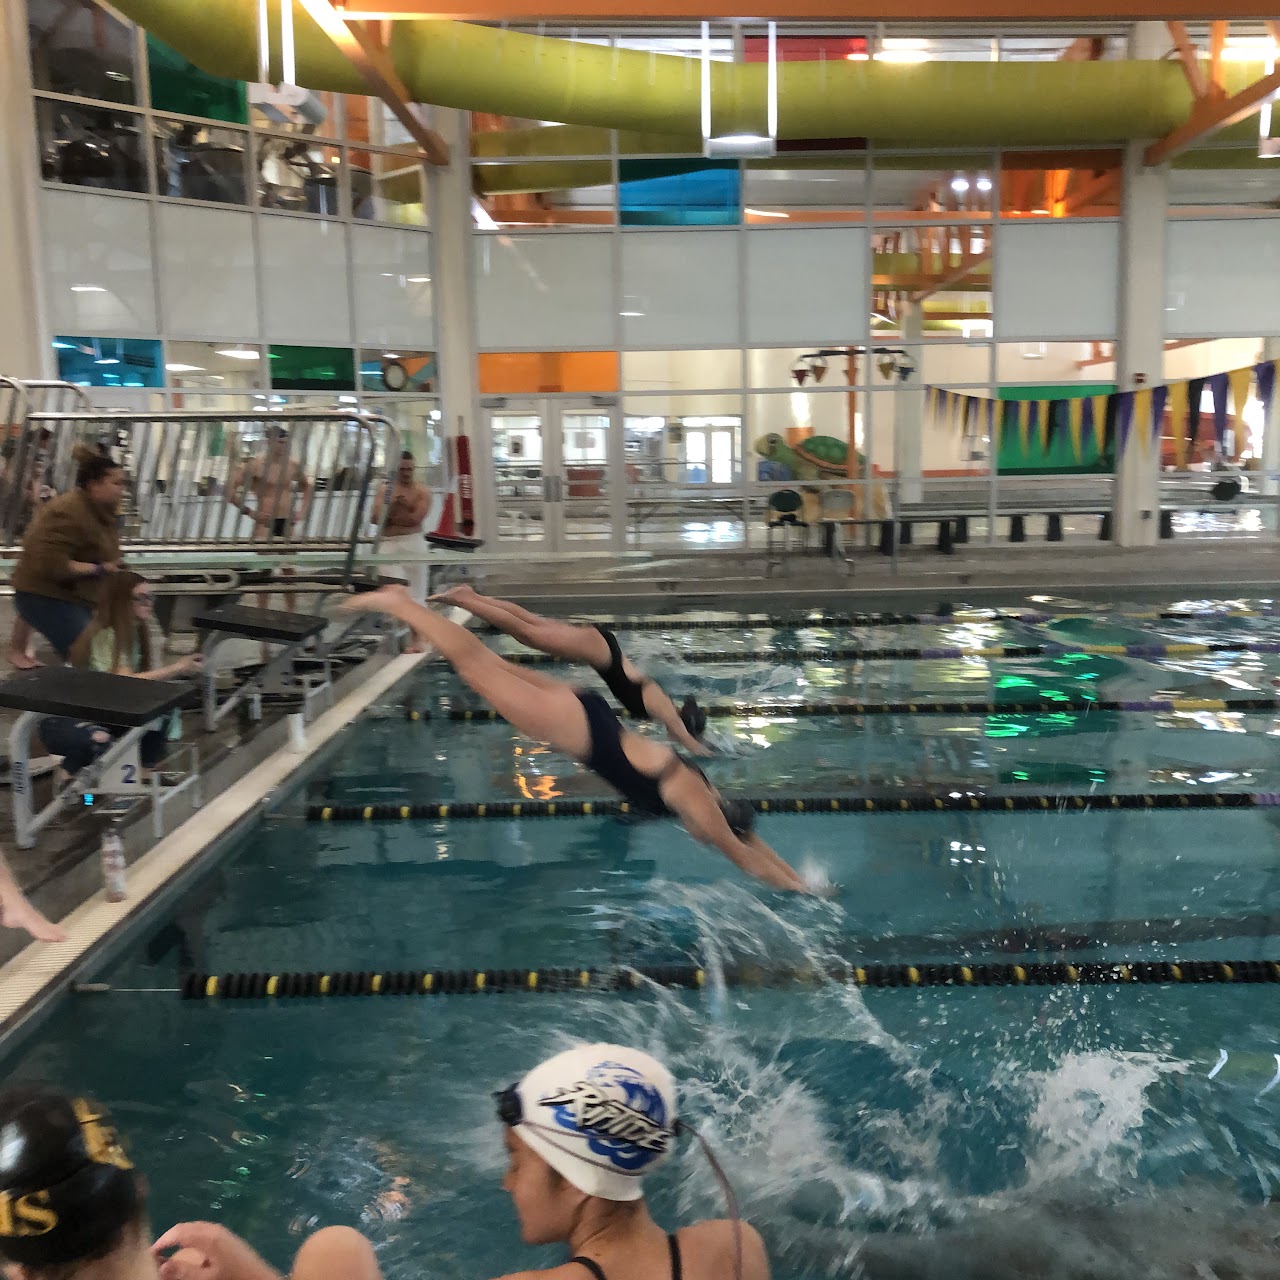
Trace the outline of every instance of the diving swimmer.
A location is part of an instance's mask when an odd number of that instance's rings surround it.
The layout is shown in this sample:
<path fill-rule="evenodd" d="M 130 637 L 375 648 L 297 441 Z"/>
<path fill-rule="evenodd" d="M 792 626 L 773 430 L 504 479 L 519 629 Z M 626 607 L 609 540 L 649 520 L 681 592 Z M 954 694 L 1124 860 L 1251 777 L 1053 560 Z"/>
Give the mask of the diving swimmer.
<path fill-rule="evenodd" d="M 623 708 L 635 719 L 656 721 L 664 727 L 671 739 L 688 752 L 706 757 L 714 753 L 699 740 L 706 727 L 706 714 L 690 696 L 679 710 L 657 682 L 641 673 L 622 653 L 615 633 L 599 624 L 580 625 L 538 615 L 511 602 L 486 597 L 467 584 L 459 584 L 431 597 L 460 607 L 525 645 L 565 661 L 584 663 L 595 670 Z"/>
<path fill-rule="evenodd" d="M 625 729 L 605 698 L 597 692 L 576 689 L 548 675 L 509 663 L 468 630 L 413 601 L 404 587 L 390 587 L 350 598 L 341 607 L 352 612 L 379 612 L 403 621 L 443 656 L 462 680 L 519 731 L 566 754 L 604 780 L 642 814 L 677 817 L 694 839 L 719 849 L 742 871 L 777 889 L 807 894 L 814 890 L 753 831 L 755 814 L 748 800 L 722 798 L 702 772 L 682 759 L 673 749 Z"/>

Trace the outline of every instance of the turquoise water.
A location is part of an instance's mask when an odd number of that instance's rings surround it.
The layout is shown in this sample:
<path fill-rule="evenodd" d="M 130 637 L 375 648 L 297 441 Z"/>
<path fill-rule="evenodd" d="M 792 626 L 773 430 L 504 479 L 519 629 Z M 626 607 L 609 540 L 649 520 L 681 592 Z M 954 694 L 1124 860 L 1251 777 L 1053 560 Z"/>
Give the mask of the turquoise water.
<path fill-rule="evenodd" d="M 169 989 L 181 971 L 606 965 L 746 959 L 782 967 L 840 957 L 873 961 L 1109 957 L 1280 958 L 1276 810 L 1045 815 L 763 816 L 761 833 L 795 864 L 820 868 L 842 887 L 834 901 L 795 900 L 754 887 L 671 825 L 595 818 L 348 825 L 305 822 L 306 805 L 604 795 L 566 761 L 497 725 L 406 721 L 402 706 L 464 699 L 451 678 L 432 670 L 356 725 L 325 763 L 138 944 L 96 974 L 126 991 L 70 999 L 8 1069 L 90 1089 L 114 1107 L 152 1184 L 155 1223 L 212 1216 L 243 1232 L 281 1266 L 306 1230 L 341 1221 L 371 1234 L 389 1277 L 477 1278 L 556 1261 L 556 1252 L 523 1248 L 500 1182 L 503 1152 L 490 1094 L 571 1038 L 629 1040 L 664 1056 L 681 1082 L 686 1112 L 716 1144 L 784 1279 L 847 1274 L 858 1259 L 871 1276 L 1147 1275 L 1273 1275 L 1267 1202 L 1280 1184 L 1279 987 L 851 991 L 838 986 L 626 995 L 515 995 L 233 1004 L 182 1003 Z M 754 795 L 934 789 L 1277 789 L 1273 716 L 1094 714 L 1086 717 L 744 718 L 716 722 L 731 753 L 709 767 L 718 785 Z M 817 696 L 984 698 L 1020 688 L 1091 689 L 1101 697 L 1232 697 L 1269 690 L 1278 659 L 1238 655 L 1157 664 L 1118 660 L 696 666 L 671 657 L 672 640 L 646 632 L 623 643 L 674 691 L 716 700 Z M 1133 628 L 1112 624 L 885 629 L 872 644 L 1021 643 L 1071 634 L 1085 644 L 1280 632 L 1274 621 L 1214 621 Z M 692 1148 L 656 1177 L 654 1207 L 666 1223 L 719 1211 L 714 1183 Z M 771 633 L 691 632 L 688 645 L 749 650 Z"/>

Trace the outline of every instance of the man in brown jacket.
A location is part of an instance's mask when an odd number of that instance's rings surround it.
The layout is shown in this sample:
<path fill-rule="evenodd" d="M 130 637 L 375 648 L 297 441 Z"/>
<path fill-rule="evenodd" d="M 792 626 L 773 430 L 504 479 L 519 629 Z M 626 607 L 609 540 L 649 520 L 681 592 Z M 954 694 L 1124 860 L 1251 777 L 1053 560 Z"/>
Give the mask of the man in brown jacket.
<path fill-rule="evenodd" d="M 45 638 L 65 660 L 72 645 L 91 620 L 102 577 L 119 567 L 120 556 L 117 511 L 125 493 L 124 470 L 108 456 L 87 456 L 78 469 L 75 489 L 48 502 L 36 515 L 26 530 L 20 557 L 12 578 L 17 614 Z"/>

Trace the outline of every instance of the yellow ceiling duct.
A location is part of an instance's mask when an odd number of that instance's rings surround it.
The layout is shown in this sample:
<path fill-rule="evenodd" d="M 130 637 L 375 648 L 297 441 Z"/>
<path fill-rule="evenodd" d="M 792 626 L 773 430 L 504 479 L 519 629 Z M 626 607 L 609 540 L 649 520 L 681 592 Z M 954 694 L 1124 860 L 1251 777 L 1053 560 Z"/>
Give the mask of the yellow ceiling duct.
<path fill-rule="evenodd" d="M 1173 61 L 891 63 L 834 61 L 779 65 L 779 137 L 789 139 L 854 136 L 896 146 L 1012 146 L 1089 145 L 1161 137 L 1187 118 L 1192 100 L 1183 73 Z M 390 51 L 399 74 L 413 96 L 421 102 L 523 118 L 700 138 L 700 64 L 697 59 L 624 50 L 461 23 L 425 20 L 392 23 Z M 206 72 L 246 80 L 257 79 L 256 0 L 116 0 L 116 7 Z M 718 134 L 764 131 L 767 68 L 762 64 L 715 64 L 712 69 L 713 131 Z M 367 91 L 358 74 L 298 5 L 294 6 L 298 81 L 309 88 L 356 94 Z M 272 23 L 279 24 L 278 5 L 271 3 Z M 271 45 L 278 60 L 278 32 Z"/>

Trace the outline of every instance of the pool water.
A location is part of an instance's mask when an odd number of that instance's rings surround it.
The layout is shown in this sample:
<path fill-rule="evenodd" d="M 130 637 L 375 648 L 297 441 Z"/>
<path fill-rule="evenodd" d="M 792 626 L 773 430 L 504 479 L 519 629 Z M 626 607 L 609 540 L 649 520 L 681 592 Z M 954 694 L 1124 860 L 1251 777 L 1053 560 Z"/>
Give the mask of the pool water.
<path fill-rule="evenodd" d="M 307 805 L 604 796 L 600 784 L 502 724 L 406 720 L 404 706 L 471 705 L 450 675 L 431 668 L 373 713 L 164 920 L 97 974 L 116 991 L 70 998 L 7 1067 L 92 1091 L 113 1107 L 151 1184 L 155 1224 L 212 1216 L 246 1235 L 278 1266 L 314 1226 L 348 1222 L 374 1238 L 387 1276 L 472 1280 L 560 1260 L 555 1251 L 524 1248 L 500 1181 L 504 1157 L 491 1094 L 573 1038 L 624 1040 L 660 1054 L 680 1080 L 685 1112 L 715 1144 L 783 1280 L 853 1273 L 880 1276 L 1276 1275 L 1275 1230 L 1267 1203 L 1280 1185 L 1280 985 L 855 991 L 836 984 L 722 988 L 713 976 L 729 960 L 781 968 L 834 962 L 1148 958 L 1280 959 L 1276 810 L 1051 814 L 763 815 L 760 832 L 794 863 L 822 870 L 841 887 L 833 902 L 782 896 L 754 886 L 670 824 L 593 818 L 343 824 L 306 822 Z M 1025 791 L 1278 790 L 1274 715 L 1090 713 L 1077 716 L 726 718 L 714 726 L 728 753 L 708 767 L 719 786 L 754 796 L 964 789 Z M 776 633 L 731 629 L 623 636 L 624 647 L 674 692 L 707 700 L 997 698 L 1030 688 L 1128 699 L 1166 694 L 1213 699 L 1269 692 L 1277 657 L 1244 654 L 1156 663 L 1109 658 L 781 665 L 760 653 Z M 180 972 L 642 965 L 692 958 L 714 979 L 702 993 L 540 994 L 229 1003 L 182 1002 L 172 990 Z M 1120 643 L 1280 634 L 1274 619 L 887 627 L 866 644 Z M 667 1224 L 719 1211 L 718 1191 L 692 1145 L 654 1178 L 654 1211 Z M 680 664 L 682 645 L 757 655 L 741 665 Z M 803 642 L 851 643 L 854 632 L 813 632 Z"/>

